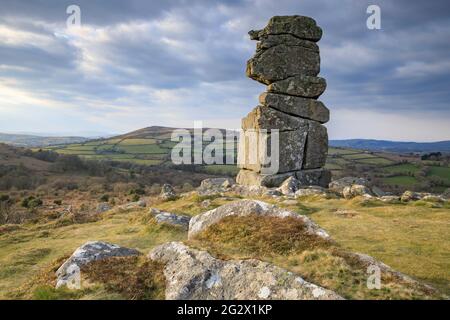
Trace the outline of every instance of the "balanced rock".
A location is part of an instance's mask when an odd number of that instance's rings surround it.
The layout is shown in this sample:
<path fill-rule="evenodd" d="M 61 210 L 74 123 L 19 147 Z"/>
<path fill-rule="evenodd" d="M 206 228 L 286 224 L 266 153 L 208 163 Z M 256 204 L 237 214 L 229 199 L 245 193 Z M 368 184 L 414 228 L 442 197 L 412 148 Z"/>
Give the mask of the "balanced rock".
<path fill-rule="evenodd" d="M 170 242 L 157 247 L 150 252 L 149 258 L 160 263 L 164 264 L 164 274 L 166 278 L 166 284 L 165 299 L 170 300 L 225 300 L 248 299 L 269 300 L 273 299 L 314 300 L 339 300 L 343 298 L 334 292 L 306 281 L 301 277 L 281 268 L 268 263 L 253 259 L 247 260 L 222 260 L 214 258 L 207 252 L 194 249 L 187 246 L 180 242 Z"/>
<path fill-rule="evenodd" d="M 277 16 L 272 18 L 263 30 L 250 32 L 251 39 L 258 40 L 256 54 L 247 62 L 247 75 L 251 78 L 268 85 L 267 92 L 260 95 L 259 105 L 243 119 L 238 159 L 240 170 L 236 180 L 238 184 L 271 187 L 278 187 L 288 178 L 298 179 L 301 184 L 310 185 L 327 186 L 331 176 L 330 172 L 324 169 L 328 148 L 328 137 L 327 128 L 322 125 L 330 120 L 330 110 L 321 102 L 316 100 L 326 89 L 326 80 L 317 76 L 320 70 L 320 58 L 319 49 L 316 43 L 322 37 L 322 31 L 311 18 L 300 16 Z"/>

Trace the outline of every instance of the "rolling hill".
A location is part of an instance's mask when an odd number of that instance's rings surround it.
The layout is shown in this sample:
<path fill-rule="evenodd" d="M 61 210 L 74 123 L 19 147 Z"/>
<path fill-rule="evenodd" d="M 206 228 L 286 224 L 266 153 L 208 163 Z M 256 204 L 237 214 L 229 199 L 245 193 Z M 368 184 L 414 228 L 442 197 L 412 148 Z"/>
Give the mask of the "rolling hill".
<path fill-rule="evenodd" d="M 444 141 L 423 143 L 413 142 L 401 142 L 381 140 L 365 139 L 351 139 L 347 140 L 330 140 L 330 146 L 376 151 L 384 151 L 402 153 L 406 153 L 441 152 L 450 153 L 450 141 Z"/>
<path fill-rule="evenodd" d="M 73 136 L 63 137 L 54 137 L 33 135 L 19 134 L 10 134 L 0 133 L 0 143 L 10 144 L 11 145 L 23 147 L 44 147 L 53 145 L 68 144 L 77 143 L 81 143 L 89 140 L 88 138 L 82 137 Z"/>

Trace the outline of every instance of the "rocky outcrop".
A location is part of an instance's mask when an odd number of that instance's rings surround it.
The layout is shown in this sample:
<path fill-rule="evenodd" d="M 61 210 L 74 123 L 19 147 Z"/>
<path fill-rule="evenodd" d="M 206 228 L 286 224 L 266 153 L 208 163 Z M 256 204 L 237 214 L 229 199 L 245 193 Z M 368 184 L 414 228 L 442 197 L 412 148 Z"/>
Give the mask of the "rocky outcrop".
<path fill-rule="evenodd" d="M 268 85 L 267 92 L 260 95 L 259 105 L 242 120 L 242 132 L 240 141 L 238 161 L 241 169 L 236 181 L 240 184 L 273 187 L 279 187 L 283 181 L 290 177 L 297 179 L 303 185 L 316 185 L 326 187 L 330 181 L 331 174 L 323 169 L 328 151 L 328 138 L 327 129 L 323 124 L 329 121 L 330 111 L 317 99 L 326 89 L 326 80 L 317 76 L 320 70 L 320 62 L 319 49 L 316 43 L 321 37 L 322 31 L 312 18 L 300 16 L 277 16 L 272 18 L 263 30 L 249 32 L 251 39 L 258 40 L 256 55 L 247 62 L 247 76 Z M 279 149 L 272 149 L 274 142 L 278 142 Z"/>
<path fill-rule="evenodd" d="M 75 277 L 77 272 L 79 275 L 80 267 L 93 261 L 100 260 L 112 257 L 122 257 L 142 254 L 139 251 L 132 249 L 121 247 L 115 244 L 98 241 L 91 241 L 86 243 L 77 249 L 68 260 L 66 260 L 56 272 L 57 279 L 56 288 L 64 286 L 69 286 L 70 288 L 74 275 Z"/>
<path fill-rule="evenodd" d="M 262 261 L 252 259 L 248 260 L 222 260 L 212 257 L 209 253 L 190 248 L 179 242 L 170 242 L 157 247 L 149 253 L 149 258 L 165 265 L 164 272 L 166 279 L 166 288 L 165 297 L 169 300 L 225 300 L 248 299 L 268 300 L 272 299 L 293 300 L 334 300 L 343 298 L 336 293 L 306 281 L 301 277 L 281 268 Z"/>
<path fill-rule="evenodd" d="M 322 238 L 331 240 L 327 232 L 322 229 L 310 219 L 307 217 L 291 211 L 285 210 L 261 201 L 253 200 L 242 200 L 223 205 L 217 208 L 195 216 L 190 220 L 188 238 L 192 238 L 201 231 L 229 216 L 244 216 L 253 215 L 278 217 L 283 218 L 290 217 L 301 220 L 305 225 L 307 232 Z"/>
<path fill-rule="evenodd" d="M 173 187 L 169 184 L 164 184 L 162 187 L 160 195 L 160 199 L 164 201 L 168 201 L 176 199 L 177 196 L 175 191 Z"/>

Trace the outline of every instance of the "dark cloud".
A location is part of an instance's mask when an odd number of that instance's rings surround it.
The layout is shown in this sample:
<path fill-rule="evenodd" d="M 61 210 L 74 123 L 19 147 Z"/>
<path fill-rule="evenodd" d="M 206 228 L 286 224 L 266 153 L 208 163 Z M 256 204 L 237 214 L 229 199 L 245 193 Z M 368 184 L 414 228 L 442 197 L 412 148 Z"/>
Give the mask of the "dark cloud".
<path fill-rule="evenodd" d="M 272 15 L 300 14 L 314 17 L 325 32 L 320 44 L 322 59 L 322 74 L 328 81 L 328 90 L 321 99 L 336 113 L 341 110 L 366 111 L 393 114 L 408 113 L 419 118 L 423 115 L 431 115 L 441 119 L 449 116 L 450 86 L 450 25 L 448 1 L 431 1 L 381 0 L 376 2 L 382 9 L 382 30 L 373 31 L 366 28 L 367 8 L 373 1 L 344 0 L 340 1 L 244 0 L 229 1 L 209 0 L 130 1 L 114 0 L 102 1 L 82 0 L 75 3 L 81 7 L 83 28 L 79 33 L 66 30 L 66 7 L 74 2 L 57 0 L 25 1 L 4 0 L 1 4 L 0 19 L 0 84 L 4 90 L 0 94 L 0 115 L 13 109 L 40 108 L 54 108 L 58 104 L 73 111 L 73 123 L 90 127 L 97 124 L 114 131 L 133 129 L 141 125 L 177 123 L 201 117 L 205 119 L 239 119 L 257 103 L 256 97 L 264 87 L 245 78 L 245 62 L 253 54 L 255 45 L 246 34 L 248 30 L 262 28 Z M 15 124 L 5 116 L 0 124 L 23 131 L 20 121 Z M 138 123 L 132 122 L 132 112 L 145 112 Z M 124 114 L 131 115 L 128 123 L 124 119 Z M 16 101 L 10 101 L 14 95 L 21 95 Z M 60 118 L 69 125 L 71 121 Z"/>

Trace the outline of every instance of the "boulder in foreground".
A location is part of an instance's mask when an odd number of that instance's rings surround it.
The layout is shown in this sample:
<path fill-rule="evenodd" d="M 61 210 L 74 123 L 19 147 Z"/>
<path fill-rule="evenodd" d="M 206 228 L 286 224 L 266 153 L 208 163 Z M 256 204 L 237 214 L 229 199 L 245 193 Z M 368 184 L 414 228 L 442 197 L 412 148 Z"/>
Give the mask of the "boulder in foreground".
<path fill-rule="evenodd" d="M 306 281 L 299 276 L 279 267 L 255 259 L 245 260 L 233 260 L 227 261 L 214 258 L 209 253 L 191 248 L 179 242 L 171 242 L 156 247 L 149 255 L 150 259 L 165 264 L 164 271 L 166 279 L 166 300 L 225 300 L 248 299 L 268 300 L 272 299 L 293 300 L 342 300 L 341 296 L 331 291 Z"/>
<path fill-rule="evenodd" d="M 279 208 L 273 205 L 261 201 L 253 200 L 242 200 L 223 205 L 217 208 L 191 218 L 189 226 L 189 230 L 188 237 L 191 238 L 208 227 L 218 222 L 224 218 L 230 216 L 247 216 L 252 214 L 264 216 L 280 217 L 281 218 L 291 217 L 302 220 L 305 225 L 308 232 L 324 239 L 331 239 L 327 232 L 320 228 L 320 227 L 307 217 L 294 212 Z"/>
<path fill-rule="evenodd" d="M 70 287 L 71 282 L 76 272 L 79 272 L 81 266 L 85 265 L 93 261 L 100 260 L 112 257 L 122 257 L 138 255 L 142 254 L 138 250 L 117 246 L 119 245 L 98 241 L 89 241 L 77 249 L 68 260 L 66 260 L 56 272 L 57 280 L 56 288 L 64 286 Z"/>

